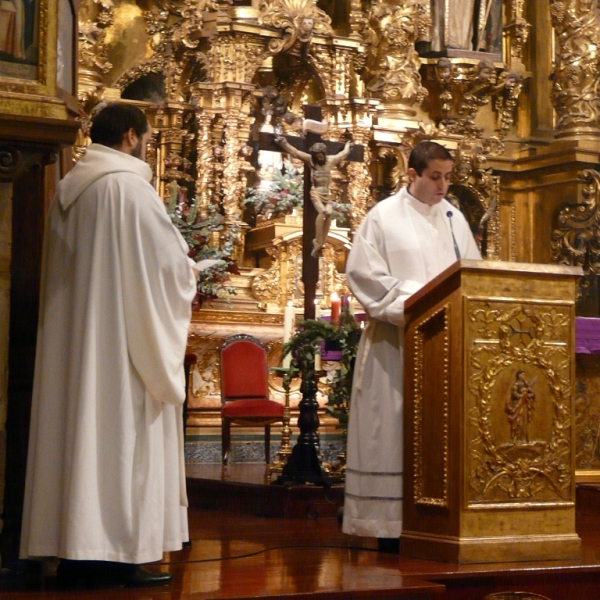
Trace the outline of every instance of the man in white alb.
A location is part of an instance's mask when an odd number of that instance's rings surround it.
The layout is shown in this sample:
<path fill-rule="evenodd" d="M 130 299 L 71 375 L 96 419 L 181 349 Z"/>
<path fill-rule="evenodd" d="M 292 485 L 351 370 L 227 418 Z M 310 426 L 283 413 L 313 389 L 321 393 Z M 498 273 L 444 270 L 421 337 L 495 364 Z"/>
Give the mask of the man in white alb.
<path fill-rule="evenodd" d="M 480 259 L 480 253 L 464 216 L 445 199 L 452 173 L 452 156 L 442 145 L 432 142 L 421 142 L 412 150 L 408 165 L 409 185 L 393 196 L 380 202 L 371 209 L 357 231 L 347 263 L 346 276 L 351 291 L 364 307 L 369 318 L 360 342 L 355 367 L 349 421 L 343 531 L 348 534 L 378 538 L 380 551 L 397 551 L 402 524 L 403 454 L 403 332 L 405 300 L 459 258 Z"/>
<path fill-rule="evenodd" d="M 151 182 L 152 171 L 144 160 L 151 129 L 143 112 L 132 104 L 116 103 L 104 107 L 93 120 L 90 145 L 83 157 L 59 184 L 58 193 L 50 208 L 45 231 L 36 360 L 20 555 L 24 558 L 59 557 L 58 584 L 70 587 L 115 585 L 136 586 L 163 585 L 171 580 L 169 573 L 141 568 L 140 564 L 161 560 L 164 551 L 178 551 L 188 539 L 182 422 L 184 395 L 184 359 L 192 301 L 196 292 L 196 279 L 187 244 L 173 225 Z"/>

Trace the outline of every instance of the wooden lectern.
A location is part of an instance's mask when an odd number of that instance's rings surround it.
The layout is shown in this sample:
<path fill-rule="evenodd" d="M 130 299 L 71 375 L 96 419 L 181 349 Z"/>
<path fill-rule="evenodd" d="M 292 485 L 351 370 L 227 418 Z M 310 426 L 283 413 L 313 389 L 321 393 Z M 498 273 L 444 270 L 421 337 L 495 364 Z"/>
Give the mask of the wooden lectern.
<path fill-rule="evenodd" d="M 407 300 L 405 307 L 404 510 L 400 552 L 407 556 L 462 563 L 479 563 L 579 558 L 580 540 L 575 531 L 575 470 L 573 418 L 575 283 L 582 274 L 581 268 L 552 265 L 460 260 Z"/>

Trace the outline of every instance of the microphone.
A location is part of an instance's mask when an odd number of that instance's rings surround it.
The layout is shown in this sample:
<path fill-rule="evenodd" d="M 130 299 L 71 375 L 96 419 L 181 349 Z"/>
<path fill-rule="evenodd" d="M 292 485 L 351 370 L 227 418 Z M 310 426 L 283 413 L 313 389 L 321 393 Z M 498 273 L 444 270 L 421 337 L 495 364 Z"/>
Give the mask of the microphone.
<path fill-rule="evenodd" d="M 454 248 L 457 260 L 461 259 L 460 251 L 457 244 L 453 230 L 452 219 L 452 215 L 453 217 L 452 211 L 448 210 L 446 214 L 449 220 L 450 228 L 453 241 Z"/>

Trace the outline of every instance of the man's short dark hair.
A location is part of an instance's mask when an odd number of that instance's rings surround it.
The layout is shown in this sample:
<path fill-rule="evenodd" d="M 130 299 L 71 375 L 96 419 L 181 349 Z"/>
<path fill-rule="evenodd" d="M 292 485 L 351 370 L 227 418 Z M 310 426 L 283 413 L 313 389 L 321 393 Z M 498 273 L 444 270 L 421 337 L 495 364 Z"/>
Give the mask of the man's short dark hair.
<path fill-rule="evenodd" d="M 413 149 L 410 155 L 408 163 L 408 168 L 413 168 L 419 177 L 427 167 L 430 161 L 435 159 L 452 161 L 453 157 L 447 149 L 439 143 L 428 141 L 424 141 L 417 144 Z"/>
<path fill-rule="evenodd" d="M 137 107 L 133 105 L 121 102 L 115 102 L 109 104 L 97 113 L 93 120 L 90 135 L 92 142 L 111 147 L 119 146 L 122 142 L 124 134 L 132 128 L 140 139 L 148 129 L 148 121 L 144 112 Z"/>

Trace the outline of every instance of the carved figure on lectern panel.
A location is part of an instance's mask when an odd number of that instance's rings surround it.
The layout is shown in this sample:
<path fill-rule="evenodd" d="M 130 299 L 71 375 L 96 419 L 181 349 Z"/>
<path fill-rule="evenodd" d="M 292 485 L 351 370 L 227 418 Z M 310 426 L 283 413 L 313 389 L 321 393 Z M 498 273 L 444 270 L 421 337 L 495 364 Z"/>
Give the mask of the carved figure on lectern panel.
<path fill-rule="evenodd" d="M 522 444 L 529 443 L 529 425 L 533 417 L 534 410 L 535 396 L 532 386 L 527 380 L 524 370 L 517 370 L 515 377 L 515 381 L 512 386 L 510 391 L 510 395 L 505 404 L 505 411 L 508 417 L 512 442 L 516 444 Z"/>

